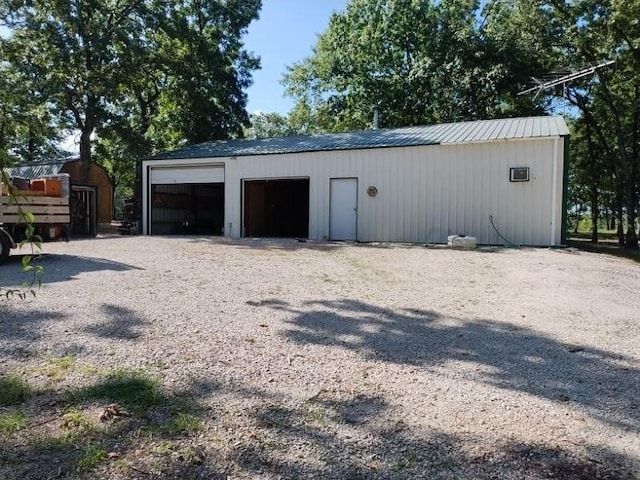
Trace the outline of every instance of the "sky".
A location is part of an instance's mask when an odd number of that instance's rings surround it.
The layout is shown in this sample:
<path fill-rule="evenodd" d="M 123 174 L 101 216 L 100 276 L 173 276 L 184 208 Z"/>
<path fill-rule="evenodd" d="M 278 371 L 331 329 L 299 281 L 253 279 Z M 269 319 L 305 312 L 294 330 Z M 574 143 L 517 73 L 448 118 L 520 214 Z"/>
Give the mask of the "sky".
<path fill-rule="evenodd" d="M 264 0 L 259 20 L 252 22 L 245 38 L 245 48 L 261 57 L 262 69 L 253 73 L 254 83 L 248 90 L 248 101 L 247 110 L 251 113 L 257 111 L 287 114 L 293 105 L 292 99 L 284 97 L 284 88 L 280 83 L 286 67 L 312 54 L 312 49 L 316 42 L 317 35 L 326 30 L 330 16 L 333 11 L 342 11 L 346 8 L 347 0 Z"/>

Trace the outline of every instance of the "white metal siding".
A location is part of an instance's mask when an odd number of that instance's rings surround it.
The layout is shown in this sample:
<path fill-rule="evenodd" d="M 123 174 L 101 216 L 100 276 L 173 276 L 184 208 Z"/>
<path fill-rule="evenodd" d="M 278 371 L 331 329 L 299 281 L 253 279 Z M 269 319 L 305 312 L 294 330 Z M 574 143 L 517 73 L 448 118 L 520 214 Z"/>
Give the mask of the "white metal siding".
<path fill-rule="evenodd" d="M 481 244 L 503 244 L 489 222 L 490 215 L 501 234 L 513 243 L 525 245 L 559 245 L 561 240 L 563 153 L 562 137 L 540 139 L 508 140 L 479 143 L 284 154 L 193 160 L 157 160 L 144 163 L 148 166 L 216 163 L 225 160 L 225 235 L 235 237 L 241 236 L 241 179 L 310 177 L 309 237 L 313 239 L 329 238 L 329 215 L 330 179 L 338 177 L 358 177 L 358 240 L 428 243 L 444 243 L 450 234 L 474 235 Z M 509 167 L 530 167 L 530 182 L 509 182 Z M 377 187 L 378 195 L 370 198 L 366 192 L 369 186 Z M 143 169 L 143 186 L 147 182 L 145 169 Z M 147 208 L 143 205 L 143 224 Z"/>
<path fill-rule="evenodd" d="M 189 166 L 177 168 L 178 167 L 157 167 L 151 168 L 150 175 L 150 184 L 187 184 L 210 183 L 224 183 L 224 165 L 219 166 Z"/>

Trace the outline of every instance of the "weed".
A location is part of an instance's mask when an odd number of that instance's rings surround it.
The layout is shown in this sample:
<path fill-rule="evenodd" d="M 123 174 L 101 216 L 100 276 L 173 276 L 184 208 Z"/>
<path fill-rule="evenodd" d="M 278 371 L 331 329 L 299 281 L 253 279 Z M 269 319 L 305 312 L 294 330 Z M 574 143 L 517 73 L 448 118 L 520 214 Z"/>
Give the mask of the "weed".
<path fill-rule="evenodd" d="M 175 448 L 173 442 L 167 441 L 160 441 L 151 448 L 150 452 L 155 455 L 165 456 L 171 454 Z"/>
<path fill-rule="evenodd" d="M 13 375 L 9 376 L 0 376 L 0 406 L 17 405 L 24 402 L 27 399 L 33 394 L 31 387 L 17 375 Z"/>
<path fill-rule="evenodd" d="M 82 470 L 89 470 L 93 468 L 101 462 L 108 458 L 108 454 L 105 448 L 100 445 L 91 443 L 85 447 L 82 455 L 78 461 L 78 468 Z"/>
<path fill-rule="evenodd" d="M 183 448 L 176 452 L 177 459 L 187 464 L 201 464 L 205 459 L 206 455 L 203 448 L 199 446 L 188 446 Z"/>
<path fill-rule="evenodd" d="M 150 363 L 151 368 L 152 367 L 154 367 L 160 370 L 164 370 L 168 368 L 168 366 L 166 362 L 161 359 L 157 359 Z"/>
<path fill-rule="evenodd" d="M 77 435 L 72 432 L 66 432 L 60 436 L 43 435 L 34 437 L 30 442 L 31 446 L 34 450 L 38 450 L 56 452 L 68 452 L 78 441 Z"/>
<path fill-rule="evenodd" d="M 197 418 L 191 415 L 183 413 L 178 413 L 173 419 L 171 426 L 171 431 L 178 433 L 194 433 L 202 430 L 202 422 Z"/>
<path fill-rule="evenodd" d="M 134 462 L 127 458 L 119 458 L 113 462 L 115 469 L 120 473 L 126 476 L 132 471 L 134 466 Z"/>
<path fill-rule="evenodd" d="M 74 354 L 68 354 L 60 357 L 52 356 L 48 356 L 45 358 L 46 364 L 44 372 L 47 376 L 56 380 L 62 379 L 69 369 L 70 370 L 74 365 L 76 360 Z"/>
<path fill-rule="evenodd" d="M 98 384 L 68 393 L 67 400 L 74 402 L 101 399 L 108 399 L 121 404 L 131 410 L 141 412 L 153 406 L 165 404 L 169 401 L 162 393 L 159 380 L 140 370 L 116 369 L 110 373 Z"/>
<path fill-rule="evenodd" d="M 407 452 L 404 456 L 394 463 L 391 467 L 393 471 L 400 471 L 412 468 L 416 463 L 418 459 L 417 456 L 414 452 Z"/>
<path fill-rule="evenodd" d="M 82 364 L 78 366 L 77 365 L 76 370 L 80 373 L 88 376 L 92 376 L 96 375 L 100 372 L 99 368 L 93 365 L 89 364 Z"/>
<path fill-rule="evenodd" d="M 334 416 L 332 411 L 327 408 L 319 406 L 310 406 L 308 409 L 308 414 L 309 418 L 320 425 L 325 426 L 332 421 Z"/>
<path fill-rule="evenodd" d="M 90 433 L 95 431 L 96 427 L 94 424 L 83 412 L 73 410 L 64 414 L 62 418 L 63 420 L 61 427 L 62 428 L 69 431 L 79 433 Z"/>
<path fill-rule="evenodd" d="M 0 452 L 0 466 L 3 465 L 16 465 L 24 462 L 23 458 L 20 456 L 16 454 L 7 452 Z"/>
<path fill-rule="evenodd" d="M 10 434 L 20 430 L 26 425 L 26 418 L 24 414 L 20 412 L 14 412 L 0 415 L 0 432 L 6 434 Z"/>

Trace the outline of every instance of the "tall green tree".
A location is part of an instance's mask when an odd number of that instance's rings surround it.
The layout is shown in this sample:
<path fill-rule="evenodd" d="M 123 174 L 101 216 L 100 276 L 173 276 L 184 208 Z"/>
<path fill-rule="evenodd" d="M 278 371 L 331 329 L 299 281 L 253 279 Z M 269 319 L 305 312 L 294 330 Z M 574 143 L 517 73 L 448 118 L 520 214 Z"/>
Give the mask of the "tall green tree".
<path fill-rule="evenodd" d="M 580 122 L 583 126 L 585 135 L 576 138 L 586 143 L 588 147 L 576 150 L 587 174 L 586 182 L 590 185 L 593 209 L 597 213 L 600 207 L 598 199 L 605 174 L 613 181 L 619 219 L 626 211 L 627 225 L 620 242 L 630 249 L 638 249 L 636 222 L 638 210 L 640 123 L 640 30 L 636 21 L 640 13 L 640 2 L 636 0 L 622 2 L 618 0 L 543 0 L 539 6 L 550 13 L 559 40 L 556 47 L 563 68 L 569 71 L 576 71 L 590 65 L 599 65 L 603 60 L 616 59 L 616 69 L 598 69 L 593 75 L 572 83 L 566 91 L 566 98 L 579 109 Z M 599 158 L 606 158 L 606 166 L 598 165 Z"/>
<path fill-rule="evenodd" d="M 162 64 L 160 70 L 167 80 L 166 87 L 159 99 L 158 111 L 164 129 L 176 142 L 193 143 L 242 135 L 243 127 L 250 125 L 246 108 L 246 89 L 252 82 L 251 72 L 260 67 L 259 59 L 245 50 L 242 39 L 250 23 L 257 18 L 261 7 L 261 0 L 227 0 L 221 1 L 199 0 L 185 0 L 177 3 L 169 2 L 165 5 L 158 25 L 161 31 L 155 35 Z"/>
<path fill-rule="evenodd" d="M 0 65 L 0 149 L 7 163 L 11 158 L 13 162 L 31 161 L 59 156 L 64 154 L 57 145 L 60 139 L 59 126 L 55 122 L 48 103 L 43 99 L 34 82 L 25 72 L 18 71 L 9 64 Z"/>
<path fill-rule="evenodd" d="M 92 157 L 91 140 L 96 128 L 104 122 L 106 105 L 119 95 L 118 87 L 124 59 L 117 54 L 125 50 L 128 39 L 141 35 L 139 19 L 145 8 L 143 0 L 133 1 L 111 0 L 82 0 L 33 2 L 25 0 L 1 0 L 0 5 L 0 17 L 13 31 L 11 37 L 3 41 L 8 61 L 14 66 L 30 69 L 39 81 L 37 88 L 41 95 L 60 112 L 61 121 L 67 121 L 80 132 L 80 157 L 83 164 L 83 181 L 87 180 Z"/>
<path fill-rule="evenodd" d="M 0 21 L 12 28 L 11 38 L 1 40 L 5 58 L 13 67 L 31 72 L 38 81 L 36 90 L 46 104 L 59 114 L 59 124 L 67 122 L 80 133 L 80 154 L 86 177 L 94 154 L 92 142 L 104 135 L 100 157 L 104 160 L 110 148 L 114 149 L 113 159 L 151 153 L 158 148 L 166 148 L 207 140 L 239 135 L 248 121 L 245 89 L 251 82 L 251 71 L 259 67 L 259 60 L 243 49 L 242 37 L 251 21 L 258 17 L 261 0 L 81 0 L 32 2 L 28 0 L 0 0 Z M 127 149 L 127 155 L 115 154 Z"/>
<path fill-rule="evenodd" d="M 351 0 L 344 12 L 334 13 L 325 32 L 320 35 L 312 55 L 290 67 L 283 80 L 289 94 L 297 100 L 296 109 L 308 107 L 321 129 L 335 131 L 370 127 L 374 107 L 378 106 L 382 113 L 382 125 L 389 127 L 542 113 L 545 106 L 544 101 L 515 96 L 519 87 L 525 84 L 533 73 L 545 69 L 543 53 L 548 36 L 537 31 L 546 29 L 548 24 L 538 19 L 545 13 L 510 2 L 500 2 L 489 11 L 476 0 Z M 522 25 L 533 33 L 522 39 Z M 504 22 L 520 14 L 520 22 Z"/>

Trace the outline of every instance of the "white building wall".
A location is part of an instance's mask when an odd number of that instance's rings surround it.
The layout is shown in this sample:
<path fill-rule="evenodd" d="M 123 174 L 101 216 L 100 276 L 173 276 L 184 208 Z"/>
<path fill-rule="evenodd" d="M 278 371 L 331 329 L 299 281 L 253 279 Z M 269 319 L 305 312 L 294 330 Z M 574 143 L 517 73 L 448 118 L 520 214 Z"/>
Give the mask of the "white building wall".
<path fill-rule="evenodd" d="M 310 202 L 309 235 L 311 239 L 324 239 L 329 237 L 329 187 L 331 178 L 358 177 L 358 240 L 427 243 L 443 243 L 451 233 L 475 236 L 481 244 L 504 244 L 491 226 L 490 215 L 501 234 L 512 243 L 523 245 L 560 245 L 562 216 L 563 138 L 551 138 L 499 141 L 483 143 L 404 147 L 250 156 L 230 158 L 146 161 L 143 166 L 214 164 L 225 163 L 225 231 L 227 236 L 240 237 L 242 217 L 241 180 L 252 179 L 308 177 L 310 181 Z M 530 182 L 509 182 L 509 168 L 530 166 Z M 378 189 L 377 197 L 369 197 L 366 190 L 370 185 Z M 145 226 L 148 198 L 144 198 L 143 213 Z M 143 185 L 147 185 L 147 170 L 143 167 Z"/>

